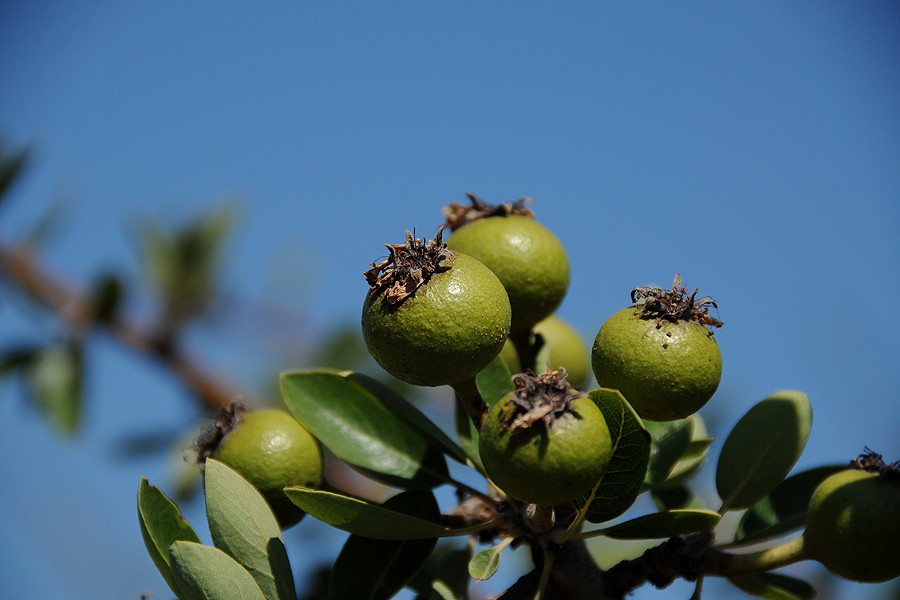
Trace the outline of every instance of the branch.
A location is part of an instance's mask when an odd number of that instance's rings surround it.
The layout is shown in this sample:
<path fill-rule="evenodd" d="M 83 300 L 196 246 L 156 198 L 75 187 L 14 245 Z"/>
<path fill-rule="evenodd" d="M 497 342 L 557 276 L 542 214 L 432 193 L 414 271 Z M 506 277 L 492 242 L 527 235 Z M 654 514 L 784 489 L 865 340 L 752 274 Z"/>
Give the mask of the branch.
<path fill-rule="evenodd" d="M 102 330 L 123 346 L 141 355 L 151 358 L 173 373 L 200 402 L 207 409 L 218 410 L 229 405 L 235 394 L 207 373 L 172 341 L 170 336 L 160 335 L 155 329 L 143 327 L 119 315 L 114 315 L 105 321 L 96 319 L 96 307 L 93 299 L 53 277 L 42 268 L 27 251 L 0 243 L 0 275 L 5 275 L 13 286 L 17 287 L 33 300 L 54 312 L 75 331 Z"/>

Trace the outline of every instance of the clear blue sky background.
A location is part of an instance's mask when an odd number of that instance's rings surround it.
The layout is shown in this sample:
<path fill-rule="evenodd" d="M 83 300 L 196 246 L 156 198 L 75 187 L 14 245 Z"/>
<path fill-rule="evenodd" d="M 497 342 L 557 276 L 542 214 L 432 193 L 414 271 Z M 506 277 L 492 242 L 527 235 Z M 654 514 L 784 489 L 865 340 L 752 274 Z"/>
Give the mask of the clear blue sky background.
<path fill-rule="evenodd" d="M 893 459 L 900 458 L 898 403 L 900 399 L 900 324 L 895 307 L 900 285 L 900 11 L 894 2 L 566 3 L 269 3 L 248 7 L 210 2 L 11 2 L 0 5 L 0 131 L 7 142 L 35 145 L 35 164 L 0 218 L 4 240 L 24 231 L 57 199 L 66 200 L 64 227 L 45 255 L 48 265 L 74 282 L 87 279 L 109 266 L 137 269 L 132 233 L 142 218 L 188 218 L 228 197 L 236 200 L 242 216 L 228 255 L 226 286 L 231 293 L 308 316 L 321 328 L 357 318 L 365 291 L 362 270 L 409 227 L 430 234 L 441 221 L 439 207 L 471 190 L 494 202 L 534 196 L 536 214 L 564 241 L 572 261 L 572 287 L 561 311 L 589 340 L 636 284 L 669 284 L 675 271 L 718 300 L 726 327 L 716 334 L 726 360 L 722 386 L 706 413 L 721 439 L 744 411 L 777 388 L 797 388 L 810 393 L 816 424 L 799 468 L 849 460 L 867 445 Z M 125 461 L 112 452 L 121 436 L 182 420 L 187 403 L 179 386 L 103 339 L 90 355 L 89 396 L 82 435 L 66 442 L 53 436 L 10 384 L 0 385 L 0 455 L 5 456 L 0 489 L 0 597 L 117 599 L 167 591 L 142 546 L 133 505 L 139 477 L 165 485 L 168 465 L 159 457 Z M 258 349 L 239 344 L 248 324 L 217 323 L 228 344 L 212 344 L 213 333 L 197 334 L 196 345 L 217 369 L 241 377 L 258 371 Z M 37 333 L 32 316 L 4 297 L 0 306 L 0 339 L 54 331 L 48 322 Z M 301 564 L 331 542 L 315 524 L 305 523 L 287 535 L 295 563 Z M 841 585 L 838 594 L 874 597 L 885 588 Z M 664 593 L 640 593 L 640 597 L 688 597 L 687 586 Z M 822 571 L 809 564 L 793 572 L 817 579 Z M 202 522 L 202 505 L 187 511 L 192 522 Z"/>

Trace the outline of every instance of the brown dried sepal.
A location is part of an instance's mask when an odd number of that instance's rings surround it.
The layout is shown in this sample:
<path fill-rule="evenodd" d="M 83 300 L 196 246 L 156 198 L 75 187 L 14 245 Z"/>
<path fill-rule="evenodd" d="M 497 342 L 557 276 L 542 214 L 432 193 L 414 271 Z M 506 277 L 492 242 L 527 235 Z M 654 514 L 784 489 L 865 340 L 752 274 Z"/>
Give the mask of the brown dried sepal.
<path fill-rule="evenodd" d="M 193 446 L 196 462 L 201 465 L 209 457 L 214 455 L 225 436 L 234 429 L 248 409 L 239 402 L 232 402 L 221 410 L 215 421 L 205 428 L 198 437 Z"/>
<path fill-rule="evenodd" d="M 709 307 L 719 308 L 717 304 L 709 295 L 696 300 L 697 288 L 689 295 L 680 275 L 676 273 L 673 283 L 673 287 L 667 291 L 660 288 L 652 288 L 638 287 L 633 289 L 631 293 L 631 299 L 641 311 L 641 318 L 650 319 L 656 319 L 659 327 L 663 321 L 673 322 L 684 321 L 692 321 L 705 326 L 716 328 L 722 327 L 724 323 L 708 314 Z M 715 332 L 711 328 L 710 336 Z"/>
<path fill-rule="evenodd" d="M 385 299 L 392 306 L 398 305 L 413 294 L 435 274 L 449 270 L 453 259 L 453 254 L 442 240 L 443 225 L 438 230 L 435 238 L 426 242 L 425 238 L 418 239 L 407 229 L 406 234 L 406 243 L 397 245 L 385 244 L 389 251 L 389 257 L 378 264 L 374 263 L 364 274 L 370 287 L 371 293 L 375 294 L 386 288 Z"/>
<path fill-rule="evenodd" d="M 544 373 L 534 376 L 523 372 L 512 377 L 516 388 L 511 395 L 515 418 L 507 426 L 511 434 L 528 429 L 541 422 L 548 432 L 558 420 L 571 412 L 571 402 L 582 395 L 567 382 L 565 369 L 556 370 L 548 369 Z"/>
<path fill-rule="evenodd" d="M 451 203 L 442 208 L 446 220 L 445 224 L 452 232 L 470 222 L 483 218 L 498 216 L 518 215 L 533 218 L 533 212 L 525 206 L 533 201 L 529 198 L 520 198 L 514 202 L 495 205 L 486 202 L 472 193 L 466 193 L 470 201 L 470 206 L 455 203 Z"/>
<path fill-rule="evenodd" d="M 882 455 L 876 453 L 866 446 L 863 451 L 865 452 L 849 462 L 851 468 L 877 474 L 884 479 L 900 482 L 900 460 L 890 464 L 884 462 Z"/>

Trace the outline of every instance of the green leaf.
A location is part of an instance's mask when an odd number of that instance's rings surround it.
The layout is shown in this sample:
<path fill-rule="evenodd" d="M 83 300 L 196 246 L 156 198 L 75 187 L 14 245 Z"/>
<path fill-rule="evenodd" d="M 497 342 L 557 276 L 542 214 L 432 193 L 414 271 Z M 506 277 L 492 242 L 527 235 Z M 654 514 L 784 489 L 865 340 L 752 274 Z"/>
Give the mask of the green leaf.
<path fill-rule="evenodd" d="M 707 509 L 706 505 L 700 497 L 687 487 L 682 485 L 653 488 L 651 493 L 654 501 L 658 509 L 662 510 L 685 509 Z"/>
<path fill-rule="evenodd" d="M 286 405 L 299 421 L 335 455 L 366 474 L 396 487 L 419 489 L 434 487 L 446 482 L 449 476 L 446 462 L 442 453 L 445 447 L 421 427 L 421 419 L 409 415 L 420 414 L 415 408 L 389 395 L 380 396 L 373 393 L 372 381 L 350 372 L 323 369 L 301 372 L 286 373 L 281 376 L 281 391 Z"/>
<path fill-rule="evenodd" d="M 585 518 L 590 522 L 597 523 L 608 521 L 624 513 L 634 502 L 640 491 L 649 459 L 651 448 L 651 438 L 640 419 L 618 390 L 606 389 L 598 389 L 589 392 L 589 397 L 600 409 L 604 416 L 611 435 L 614 450 L 610 463 L 596 490 Z M 586 499 L 579 502 L 582 506 Z"/>
<path fill-rule="evenodd" d="M 652 488 L 666 480 L 672 472 L 675 466 L 688 450 L 693 430 L 693 421 L 689 418 L 666 422 L 644 421 L 644 425 L 650 432 L 652 439 L 652 444 L 649 465 L 643 483 L 645 489 Z"/>
<path fill-rule="evenodd" d="M 332 568 L 329 587 L 329 599 L 334 600 L 377 600 L 391 598 L 402 589 L 428 559 L 435 547 L 437 539 L 403 540 L 395 541 L 377 540 L 354 535 L 348 538 Z M 439 522 L 440 512 L 434 497 L 430 492 L 414 490 L 402 492 L 383 503 L 385 509 L 395 510 L 433 522 Z"/>
<path fill-rule="evenodd" d="M 800 579 L 776 573 L 758 573 L 728 578 L 730 582 L 743 591 L 755 596 L 769 600 L 813 600 L 816 596 L 816 591 L 810 584 Z"/>
<path fill-rule="evenodd" d="M 187 541 L 177 541 L 169 548 L 174 577 L 180 591 L 180 600 L 265 600 L 265 596 L 249 572 L 230 556 L 218 548 Z"/>
<path fill-rule="evenodd" d="M 93 296 L 92 300 L 95 320 L 101 323 L 109 323 L 117 314 L 121 305 L 124 293 L 124 285 L 120 277 L 113 273 L 105 273 L 98 278 L 94 284 L 93 289 Z"/>
<path fill-rule="evenodd" d="M 63 433 L 73 434 L 79 428 L 82 411 L 82 349 L 80 343 L 71 341 L 42 349 L 32 360 L 27 375 L 27 383 L 32 399 L 50 423 Z"/>
<path fill-rule="evenodd" d="M 466 549 L 459 549 L 448 552 L 439 563 L 431 587 L 432 591 L 430 597 L 436 600 L 466 600 L 468 596 L 468 586 L 469 582 L 468 567 L 470 552 Z"/>
<path fill-rule="evenodd" d="M 511 372 L 502 357 L 498 354 L 476 377 L 476 387 L 483 400 L 487 403 L 489 407 L 493 406 L 514 389 Z"/>
<path fill-rule="evenodd" d="M 723 511 L 748 507 L 768 495 L 788 474 L 805 448 L 812 424 L 812 410 L 808 397 L 801 392 L 789 390 L 777 392 L 754 406 L 738 422 L 725 441 L 718 462 L 716 476 L 716 486 L 723 503 Z"/>
<path fill-rule="evenodd" d="M 688 418 L 692 422 L 691 439 L 685 451 L 672 468 L 666 480 L 654 487 L 678 487 L 698 471 L 705 462 L 708 455 L 710 446 L 715 438 L 709 435 L 704 420 L 698 412 Z"/>
<path fill-rule="evenodd" d="M 814 491 L 822 481 L 832 474 L 846 469 L 846 465 L 836 465 L 815 468 L 800 472 L 784 480 L 766 497 L 752 505 L 743 515 L 737 527 L 733 544 L 742 543 L 750 543 L 782 535 L 803 527 L 806 522 L 809 503 Z"/>
<path fill-rule="evenodd" d="M 461 447 L 469 458 L 470 464 L 484 474 L 484 469 L 480 458 L 479 443 L 480 433 L 463 407 L 461 402 L 455 400 L 455 422 L 457 434 Z"/>
<path fill-rule="evenodd" d="M 291 487 L 284 490 L 291 500 L 311 516 L 331 526 L 368 538 L 384 540 L 408 540 L 434 538 L 468 534 L 477 529 L 473 527 L 455 529 L 447 528 L 429 520 L 364 500 L 332 492 L 299 487 Z"/>
<path fill-rule="evenodd" d="M 607 537 L 618 539 L 660 539 L 683 535 L 713 528 L 719 521 L 721 517 L 718 513 L 706 510 L 670 510 L 640 517 L 597 531 L 596 534 L 601 534 Z"/>
<path fill-rule="evenodd" d="M 206 459 L 205 476 L 206 508 L 210 531 L 214 544 L 234 558 L 250 572 L 267 598 L 273 600 L 292 600 L 296 599 L 293 577 L 280 528 L 267 502 L 254 486 L 225 464 L 212 459 Z"/>
<path fill-rule="evenodd" d="M 475 554 L 469 562 L 468 567 L 468 573 L 474 579 L 481 581 L 491 578 L 496 572 L 500 564 L 502 551 L 506 548 L 506 544 L 504 544 L 482 550 Z"/>
<path fill-rule="evenodd" d="M 30 367 L 33 361 L 38 355 L 41 349 L 39 346 L 23 345 L 16 345 L 5 348 L 0 352 L 0 378 L 14 373 L 21 370 L 27 371 Z"/>
<path fill-rule="evenodd" d="M 169 553 L 170 546 L 177 541 L 200 542 L 199 538 L 191 527 L 183 518 L 176 504 L 156 487 L 149 484 L 146 478 L 141 478 L 137 499 L 139 523 L 143 539 L 148 552 L 158 570 L 174 593 L 179 594 L 172 572 Z"/>

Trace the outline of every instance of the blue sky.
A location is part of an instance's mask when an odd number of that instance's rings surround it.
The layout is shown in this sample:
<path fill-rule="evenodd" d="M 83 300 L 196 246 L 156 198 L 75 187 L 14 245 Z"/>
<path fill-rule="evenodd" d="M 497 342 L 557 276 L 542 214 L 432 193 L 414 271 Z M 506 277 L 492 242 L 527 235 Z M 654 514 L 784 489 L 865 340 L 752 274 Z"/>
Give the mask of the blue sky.
<path fill-rule="evenodd" d="M 141 219 L 187 219 L 228 198 L 241 216 L 229 249 L 225 283 L 230 294 L 303 315 L 316 332 L 357 318 L 365 291 L 363 269 L 408 228 L 430 233 L 441 223 L 440 206 L 471 191 L 496 202 L 532 196 L 537 217 L 560 237 L 570 254 L 573 284 L 560 312 L 590 340 L 636 285 L 669 284 L 675 272 L 717 300 L 726 326 L 716 334 L 725 359 L 722 387 L 705 411 L 721 439 L 747 408 L 778 388 L 801 388 L 812 398 L 816 424 L 799 467 L 846 461 L 867 445 L 893 459 L 900 458 L 897 407 L 900 384 L 900 323 L 892 308 L 900 286 L 900 11 L 893 2 L 868 2 L 570 3 L 564 7 L 541 3 L 272 3 L 261 8 L 217 3 L 13 2 L 0 7 L 0 133 L 8 143 L 33 145 L 35 164 L 0 217 L 2 240 L 22 232 L 56 201 L 64 203 L 64 227 L 44 255 L 48 265 L 71 281 L 86 280 L 108 266 L 137 270 L 133 233 Z M 0 568 L 0 597 L 121 598 L 166 591 L 141 545 L 133 506 L 139 476 L 163 484 L 168 468 L 161 458 L 121 461 L 110 450 L 121 435 L 186 418 L 182 389 L 103 338 L 90 355 L 89 399 L 83 435 L 67 442 L 54 437 L 8 384 L 0 385 L 0 450 L 9 458 L 0 497 L 0 533 L 16 549 Z M 196 348 L 217 370 L 251 378 L 259 369 L 259 349 L 240 343 L 251 324 L 226 322 L 196 334 Z M 0 302 L 0 340 L 35 333 L 35 322 L 17 302 Z M 320 531 L 306 523 L 289 535 L 298 564 Z M 815 577 L 821 573 L 809 565 L 797 572 Z M 202 507 L 187 514 L 202 521 Z"/>

